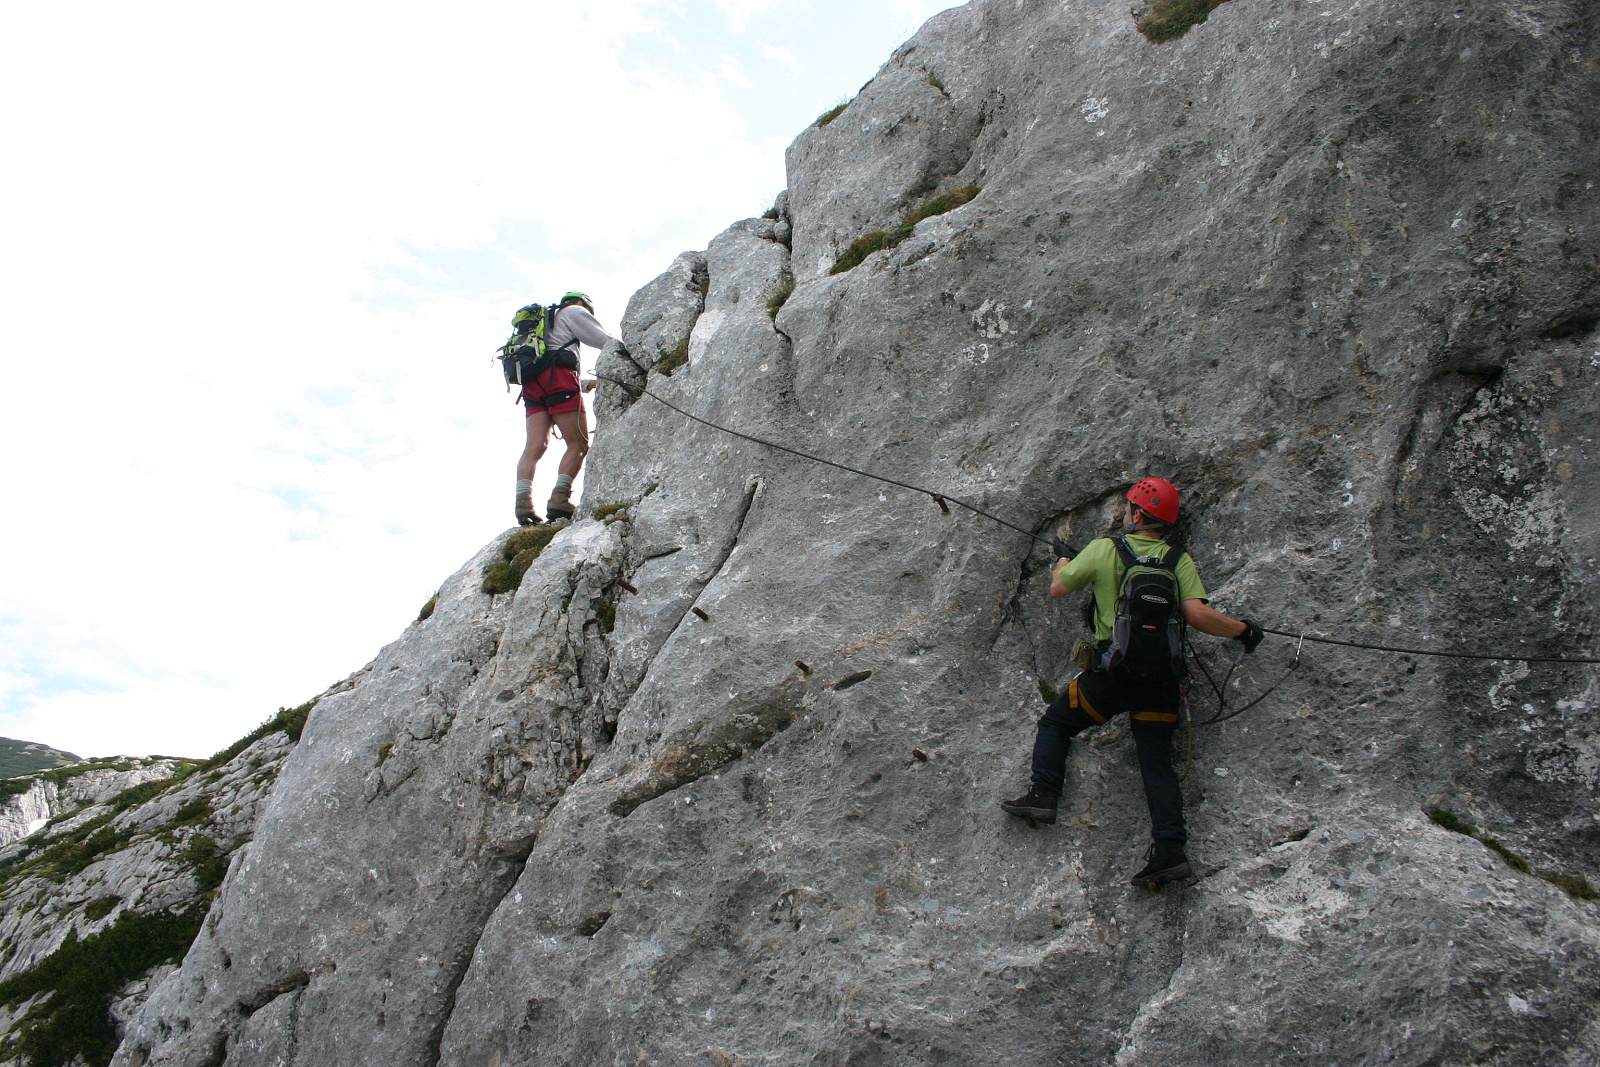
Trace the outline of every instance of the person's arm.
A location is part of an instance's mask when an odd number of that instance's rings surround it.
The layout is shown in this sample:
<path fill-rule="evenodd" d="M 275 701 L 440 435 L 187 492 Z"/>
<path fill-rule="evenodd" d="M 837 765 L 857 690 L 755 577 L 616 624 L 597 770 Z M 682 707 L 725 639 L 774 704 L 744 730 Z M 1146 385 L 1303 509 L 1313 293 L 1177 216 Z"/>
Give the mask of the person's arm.
<path fill-rule="evenodd" d="M 1189 625 L 1205 633 L 1221 637 L 1238 639 L 1243 643 L 1247 652 L 1253 651 L 1264 635 L 1259 626 L 1246 620 L 1235 620 L 1211 607 L 1204 599 L 1187 599 L 1182 602 L 1183 615 Z"/>
<path fill-rule="evenodd" d="M 1182 610 L 1187 623 L 1192 627 L 1208 634 L 1228 638 L 1235 638 L 1243 635 L 1247 627 L 1245 623 L 1231 618 L 1216 610 L 1202 599 L 1189 599 L 1182 602 Z"/>
<path fill-rule="evenodd" d="M 1063 583 L 1060 577 L 1060 569 L 1071 561 L 1064 557 L 1057 560 L 1056 564 L 1052 568 L 1052 579 L 1049 592 L 1052 597 L 1061 597 L 1069 595 L 1077 591 Z"/>
<path fill-rule="evenodd" d="M 572 305 L 562 310 L 563 323 L 572 331 L 575 338 L 582 343 L 596 349 L 602 349 L 614 339 L 605 332 L 593 315 L 581 306 Z"/>

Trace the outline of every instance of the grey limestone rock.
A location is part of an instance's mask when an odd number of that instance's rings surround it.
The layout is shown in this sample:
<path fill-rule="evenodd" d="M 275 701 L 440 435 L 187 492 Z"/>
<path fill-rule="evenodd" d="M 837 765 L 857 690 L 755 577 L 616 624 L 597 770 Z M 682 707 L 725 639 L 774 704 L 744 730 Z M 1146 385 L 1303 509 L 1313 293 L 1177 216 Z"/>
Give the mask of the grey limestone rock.
<path fill-rule="evenodd" d="M 433 618 L 413 626 L 346 691 L 321 700 L 192 950 L 131 1021 L 116 1064 L 512 1067 L 527 1064 L 1586 1064 L 1600 1059 L 1600 914 L 1578 877 L 1600 873 L 1594 667 L 1427 658 L 1273 639 L 1232 674 L 1236 703 L 1277 685 L 1259 706 L 1182 744 L 1195 882 L 1158 895 L 1126 885 L 1149 831 L 1124 722 L 1083 735 L 1072 756 L 1060 824 L 1029 829 L 996 806 L 1024 786 L 1041 682 L 1063 684 L 1078 605 L 1045 598 L 1049 536 L 1086 543 L 1130 480 L 1156 472 L 1184 487 L 1193 551 L 1217 605 L 1290 632 L 1520 656 L 1594 650 L 1600 522 L 1600 237 L 1595 186 L 1600 5 L 1588 0 L 1466 0 L 1446 6 L 1385 0 L 1233 0 L 1177 43 L 1151 45 L 1119 4 L 980 0 L 933 18 L 838 117 L 795 141 L 781 217 L 740 221 L 635 296 L 622 325 L 637 382 L 705 420 L 965 501 L 1015 526 L 739 439 L 603 382 L 584 512 L 534 563 L 513 598 L 478 589 L 498 541 L 447 583 Z M 980 194 L 837 275 L 828 271 L 855 237 L 894 229 L 927 197 L 974 183 Z M 1225 642 L 1197 636 L 1197 657 L 1220 681 L 1234 655 Z M 798 284 L 774 321 L 764 297 L 786 275 Z M 687 361 L 669 377 L 655 363 L 687 338 Z M 1217 712 L 1202 683 L 1194 717 Z"/>

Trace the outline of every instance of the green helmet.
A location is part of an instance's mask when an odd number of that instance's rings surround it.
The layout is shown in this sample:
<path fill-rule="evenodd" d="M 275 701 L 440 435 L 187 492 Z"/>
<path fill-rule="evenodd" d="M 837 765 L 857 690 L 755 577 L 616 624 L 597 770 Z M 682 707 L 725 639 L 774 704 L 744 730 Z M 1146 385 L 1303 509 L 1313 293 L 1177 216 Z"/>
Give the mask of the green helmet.
<path fill-rule="evenodd" d="M 569 291 L 563 295 L 559 303 L 560 306 L 565 306 L 572 303 L 578 303 L 584 306 L 592 314 L 594 310 L 591 298 L 586 294 L 580 291 Z"/>

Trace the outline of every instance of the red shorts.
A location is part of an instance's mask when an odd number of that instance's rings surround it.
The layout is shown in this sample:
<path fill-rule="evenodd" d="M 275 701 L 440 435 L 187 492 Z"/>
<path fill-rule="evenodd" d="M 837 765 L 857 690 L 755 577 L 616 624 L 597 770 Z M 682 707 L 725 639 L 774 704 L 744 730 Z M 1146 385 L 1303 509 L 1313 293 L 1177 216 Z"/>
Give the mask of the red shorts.
<path fill-rule="evenodd" d="M 546 369 L 537 376 L 533 382 L 523 385 L 522 399 L 526 407 L 525 414 L 530 415 L 536 411 L 545 411 L 552 415 L 583 410 L 578 373 L 574 370 L 557 367 Z"/>

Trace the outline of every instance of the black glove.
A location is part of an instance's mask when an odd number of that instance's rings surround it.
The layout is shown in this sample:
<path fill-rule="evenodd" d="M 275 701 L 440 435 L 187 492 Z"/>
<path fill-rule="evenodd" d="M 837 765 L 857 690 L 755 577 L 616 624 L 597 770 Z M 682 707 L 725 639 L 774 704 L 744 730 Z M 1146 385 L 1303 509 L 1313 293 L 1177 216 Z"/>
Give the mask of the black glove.
<path fill-rule="evenodd" d="M 1247 629 L 1235 638 L 1242 644 L 1246 654 L 1252 653 L 1263 640 L 1266 635 L 1262 628 L 1256 623 L 1247 619 L 1242 621 Z"/>

